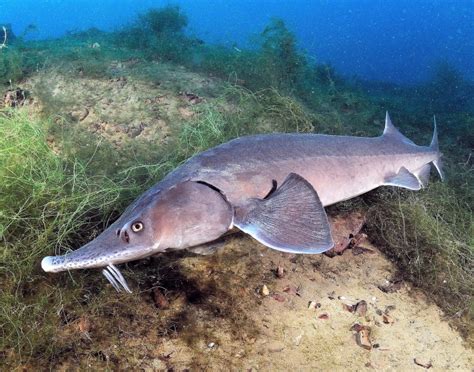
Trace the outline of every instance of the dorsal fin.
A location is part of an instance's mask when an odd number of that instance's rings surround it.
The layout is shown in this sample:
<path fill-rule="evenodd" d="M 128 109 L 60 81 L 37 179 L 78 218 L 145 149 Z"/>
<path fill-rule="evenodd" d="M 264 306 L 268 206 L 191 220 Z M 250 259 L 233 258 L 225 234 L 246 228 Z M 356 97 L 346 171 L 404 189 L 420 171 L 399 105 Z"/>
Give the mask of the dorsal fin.
<path fill-rule="evenodd" d="M 410 144 L 414 144 L 413 142 L 406 137 L 393 125 L 388 112 L 387 110 L 386 115 L 385 122 L 385 126 L 383 134 L 384 137 L 390 137 L 398 139 L 403 142 Z"/>

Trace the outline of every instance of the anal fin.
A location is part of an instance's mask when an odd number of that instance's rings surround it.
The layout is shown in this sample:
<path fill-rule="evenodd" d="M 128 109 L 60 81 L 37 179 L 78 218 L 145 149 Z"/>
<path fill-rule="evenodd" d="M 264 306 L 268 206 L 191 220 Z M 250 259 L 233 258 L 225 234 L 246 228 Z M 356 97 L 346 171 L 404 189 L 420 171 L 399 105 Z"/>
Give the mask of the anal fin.
<path fill-rule="evenodd" d="M 412 190 L 420 190 L 423 185 L 415 174 L 411 173 L 407 168 L 401 167 L 398 173 L 394 176 L 390 177 L 385 181 L 384 185 L 389 186 L 395 186 L 404 188 Z"/>
<path fill-rule="evenodd" d="M 429 181 L 431 169 L 431 163 L 428 163 L 423 166 L 418 170 L 415 173 L 415 174 L 421 183 L 423 187 L 427 187 Z"/>
<path fill-rule="evenodd" d="M 334 244 L 327 216 L 317 193 L 308 181 L 296 174 L 292 173 L 285 180 L 280 187 L 265 199 L 251 199 L 244 205 L 236 207 L 236 212 L 234 220 L 234 225 L 268 247 L 281 251 L 296 253 L 321 253 L 332 248 Z"/>

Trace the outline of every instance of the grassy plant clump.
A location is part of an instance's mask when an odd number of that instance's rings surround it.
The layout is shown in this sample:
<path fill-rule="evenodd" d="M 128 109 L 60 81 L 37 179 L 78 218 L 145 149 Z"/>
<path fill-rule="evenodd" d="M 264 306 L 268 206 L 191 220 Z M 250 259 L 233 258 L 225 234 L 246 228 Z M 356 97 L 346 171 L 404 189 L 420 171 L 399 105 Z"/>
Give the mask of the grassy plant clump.
<path fill-rule="evenodd" d="M 304 68 L 307 64 L 305 58 L 298 51 L 294 34 L 288 30 L 283 20 L 279 19 L 273 19 L 266 27 L 261 34 L 262 40 L 262 54 L 261 59 L 262 71 L 265 75 L 264 79 L 268 81 L 269 86 L 276 88 L 287 90 L 296 89 L 303 76 Z"/>
<path fill-rule="evenodd" d="M 206 72 L 211 73 L 255 91 L 269 88 L 276 89 L 286 93 L 299 91 L 303 86 L 303 75 L 308 63 L 303 54 L 299 52 L 294 34 L 288 30 L 283 20 L 279 19 L 273 19 L 258 36 L 255 50 L 242 50 L 236 47 L 230 48 L 215 46 L 204 46 L 195 49 L 195 67 Z"/>
<path fill-rule="evenodd" d="M 368 227 L 370 236 L 397 265 L 403 278 L 412 282 L 426 292 L 430 298 L 442 307 L 451 319 L 458 319 L 457 323 L 465 335 L 472 337 L 474 316 L 474 223 L 472 205 L 474 195 L 472 187 L 461 192 L 448 183 L 433 183 L 427 190 L 415 194 L 399 190 L 385 191 L 382 197 L 369 211 Z M 467 170 L 459 168 L 456 171 L 471 187 L 474 181 Z M 453 171 L 451 176 L 456 177 Z"/>
<path fill-rule="evenodd" d="M 23 59 L 21 53 L 13 47 L 8 48 L 0 49 L 0 85 L 4 85 L 21 80 L 24 74 L 23 71 Z"/>
<path fill-rule="evenodd" d="M 45 255 L 64 253 L 65 249 L 76 248 L 102 230 L 104 222 L 117 205 L 121 190 L 117 184 L 104 177 L 86 176 L 86 165 L 78 161 L 64 159 L 50 149 L 45 132 L 47 123 L 30 118 L 28 113 L 23 111 L 1 111 L 0 116 L 0 284 L 0 350 L 9 355 L 10 360 L 23 361 L 33 354 L 42 353 L 46 356 L 53 351 L 56 340 L 54 336 L 58 318 L 56 312 L 60 310 L 64 301 L 73 301 L 78 291 L 73 287 L 62 290 L 53 283 L 47 280 L 40 270 L 39 263 Z"/>
<path fill-rule="evenodd" d="M 122 29 L 115 34 L 114 40 L 117 44 L 132 49 L 143 50 L 145 56 L 149 59 L 157 59 L 181 63 L 187 60 L 190 55 L 190 49 L 193 43 L 191 39 L 184 35 L 183 29 L 187 26 L 188 22 L 187 16 L 182 12 L 178 6 L 168 6 L 158 9 L 151 9 L 139 16 L 135 23 Z"/>

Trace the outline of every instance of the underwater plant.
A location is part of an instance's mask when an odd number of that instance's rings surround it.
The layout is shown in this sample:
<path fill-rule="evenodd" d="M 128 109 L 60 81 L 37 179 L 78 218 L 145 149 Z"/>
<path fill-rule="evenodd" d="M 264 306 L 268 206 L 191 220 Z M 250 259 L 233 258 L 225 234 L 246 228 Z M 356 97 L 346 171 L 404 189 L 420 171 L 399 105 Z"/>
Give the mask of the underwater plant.
<path fill-rule="evenodd" d="M 381 193 L 378 201 L 369 210 L 367 225 L 369 236 L 385 254 L 397 264 L 400 277 L 413 283 L 424 290 L 448 315 L 457 319 L 457 328 L 467 337 L 472 336 L 474 317 L 474 274 L 472 270 L 474 266 L 474 223 L 472 205 L 474 198 L 472 189 L 459 192 L 448 184 L 435 183 L 419 195 L 396 191 L 388 191 Z M 470 177 L 468 181 L 472 186 L 473 177 L 468 175 L 469 170 L 459 167 L 448 173 L 448 179 L 456 174 L 452 171 L 461 172 L 463 178 Z"/>
<path fill-rule="evenodd" d="M 125 46 L 129 48 L 143 50 L 145 56 L 149 59 L 158 59 L 168 61 L 181 62 L 186 61 L 189 57 L 190 49 L 193 44 L 192 40 L 183 34 L 184 28 L 188 25 L 188 20 L 186 14 L 182 13 L 179 7 L 170 5 L 163 8 L 149 10 L 145 13 L 139 16 L 133 24 L 123 28 L 114 35 L 114 39 L 117 44 Z"/>
<path fill-rule="evenodd" d="M 154 34 L 173 33 L 181 32 L 188 25 L 188 17 L 180 10 L 179 6 L 170 6 L 158 9 L 152 9 L 139 16 L 139 22 L 141 23 Z"/>
<path fill-rule="evenodd" d="M 88 231 L 92 236 L 96 229 L 101 229 L 103 223 L 116 207 L 122 188 L 107 177 L 86 175 L 87 164 L 77 160 L 64 158 L 57 154 L 49 147 L 46 129 L 49 122 L 33 118 L 26 110 L 0 110 L 0 210 L 0 279 L 2 286 L 0 293 L 0 349 L 14 354 L 19 361 L 37 352 L 46 353 L 54 348 L 54 339 L 56 312 L 66 297 L 73 298 L 77 293 L 71 288 L 64 291 L 57 289 L 53 283 L 46 283 L 37 265 L 39 258 L 47 252 L 60 251 L 67 247 L 72 247 L 82 240 L 81 235 Z"/>
<path fill-rule="evenodd" d="M 9 84 L 13 82 L 16 82 L 22 79 L 24 75 L 22 66 L 23 60 L 21 53 L 13 47 L 6 48 L 0 49 L 0 84 L 3 85 Z"/>
<path fill-rule="evenodd" d="M 261 34 L 261 63 L 264 76 L 264 79 L 268 80 L 267 84 L 272 87 L 286 90 L 290 90 L 295 88 L 301 78 L 304 67 L 307 63 L 304 57 L 298 51 L 294 34 L 289 31 L 282 19 L 275 18 L 270 21 Z"/>
<path fill-rule="evenodd" d="M 434 112 L 443 113 L 463 111 L 474 111 L 474 84 L 468 82 L 459 71 L 454 66 L 447 62 L 439 62 L 435 69 L 431 79 L 422 91 L 425 94 L 429 104 Z"/>

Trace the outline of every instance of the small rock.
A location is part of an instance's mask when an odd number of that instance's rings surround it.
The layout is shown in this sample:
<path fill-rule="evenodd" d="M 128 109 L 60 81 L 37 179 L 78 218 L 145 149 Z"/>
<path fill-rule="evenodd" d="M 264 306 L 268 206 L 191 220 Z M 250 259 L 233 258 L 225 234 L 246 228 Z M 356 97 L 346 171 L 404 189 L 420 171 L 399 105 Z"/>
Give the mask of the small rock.
<path fill-rule="evenodd" d="M 348 305 L 343 303 L 343 309 L 352 313 L 356 312 L 355 313 L 360 317 L 364 317 L 366 315 L 367 311 L 367 305 L 366 301 L 362 300 L 357 303 L 353 305 Z"/>
<path fill-rule="evenodd" d="M 276 270 L 276 276 L 279 278 L 283 278 L 285 274 L 285 270 L 282 266 L 278 266 Z"/>
<path fill-rule="evenodd" d="M 364 329 L 370 329 L 370 327 L 364 325 L 358 324 L 360 323 L 355 323 L 355 325 L 354 323 L 350 329 L 352 331 L 359 332 Z"/>
<path fill-rule="evenodd" d="M 389 315 L 385 313 L 384 313 L 382 317 L 383 317 L 383 323 L 388 324 L 392 324 L 394 323 L 394 319 Z"/>
<path fill-rule="evenodd" d="M 212 349 L 217 345 L 213 342 L 209 342 L 211 343 L 208 343 L 207 347 L 210 349 Z"/>
<path fill-rule="evenodd" d="M 414 358 L 414 363 L 417 365 L 427 369 L 431 368 L 433 366 L 431 360 L 426 359 L 424 358 L 416 357 L 418 358 Z"/>
<path fill-rule="evenodd" d="M 308 309 L 316 309 L 317 307 L 317 303 L 314 301 L 310 301 L 308 304 Z"/>
<path fill-rule="evenodd" d="M 378 309 L 377 308 L 376 313 L 377 315 L 382 316 L 383 314 L 382 310 Z"/>
<path fill-rule="evenodd" d="M 329 314 L 327 313 L 323 313 L 319 315 L 318 318 L 319 319 L 325 320 L 329 319 Z"/>
<path fill-rule="evenodd" d="M 365 317 L 365 316 L 367 312 L 367 302 L 364 300 L 362 300 L 355 305 L 355 310 L 356 314 L 360 317 Z"/>
<path fill-rule="evenodd" d="M 328 297 L 330 300 L 334 300 L 336 298 L 335 295 L 335 291 L 331 291 L 333 292 L 328 293 Z"/>
<path fill-rule="evenodd" d="M 271 293 L 270 292 L 267 286 L 265 285 L 262 286 L 260 291 L 261 295 L 266 296 L 267 296 Z"/>
<path fill-rule="evenodd" d="M 169 302 L 166 297 L 161 291 L 159 288 L 155 288 L 153 292 L 153 300 L 156 307 L 163 310 L 169 308 Z"/>
<path fill-rule="evenodd" d="M 395 281 L 391 281 L 384 285 L 379 285 L 378 287 L 382 292 L 387 293 L 392 293 L 396 292 L 401 289 L 403 285 L 403 281 L 401 280 L 393 280 Z"/>
<path fill-rule="evenodd" d="M 344 303 L 342 305 L 343 309 L 349 312 L 353 313 L 354 311 L 354 305 L 348 305 Z"/>
<path fill-rule="evenodd" d="M 363 326 L 363 328 L 358 331 L 356 335 L 356 341 L 358 345 L 367 350 L 371 350 L 372 349 L 372 345 L 370 339 L 370 327 Z"/>

